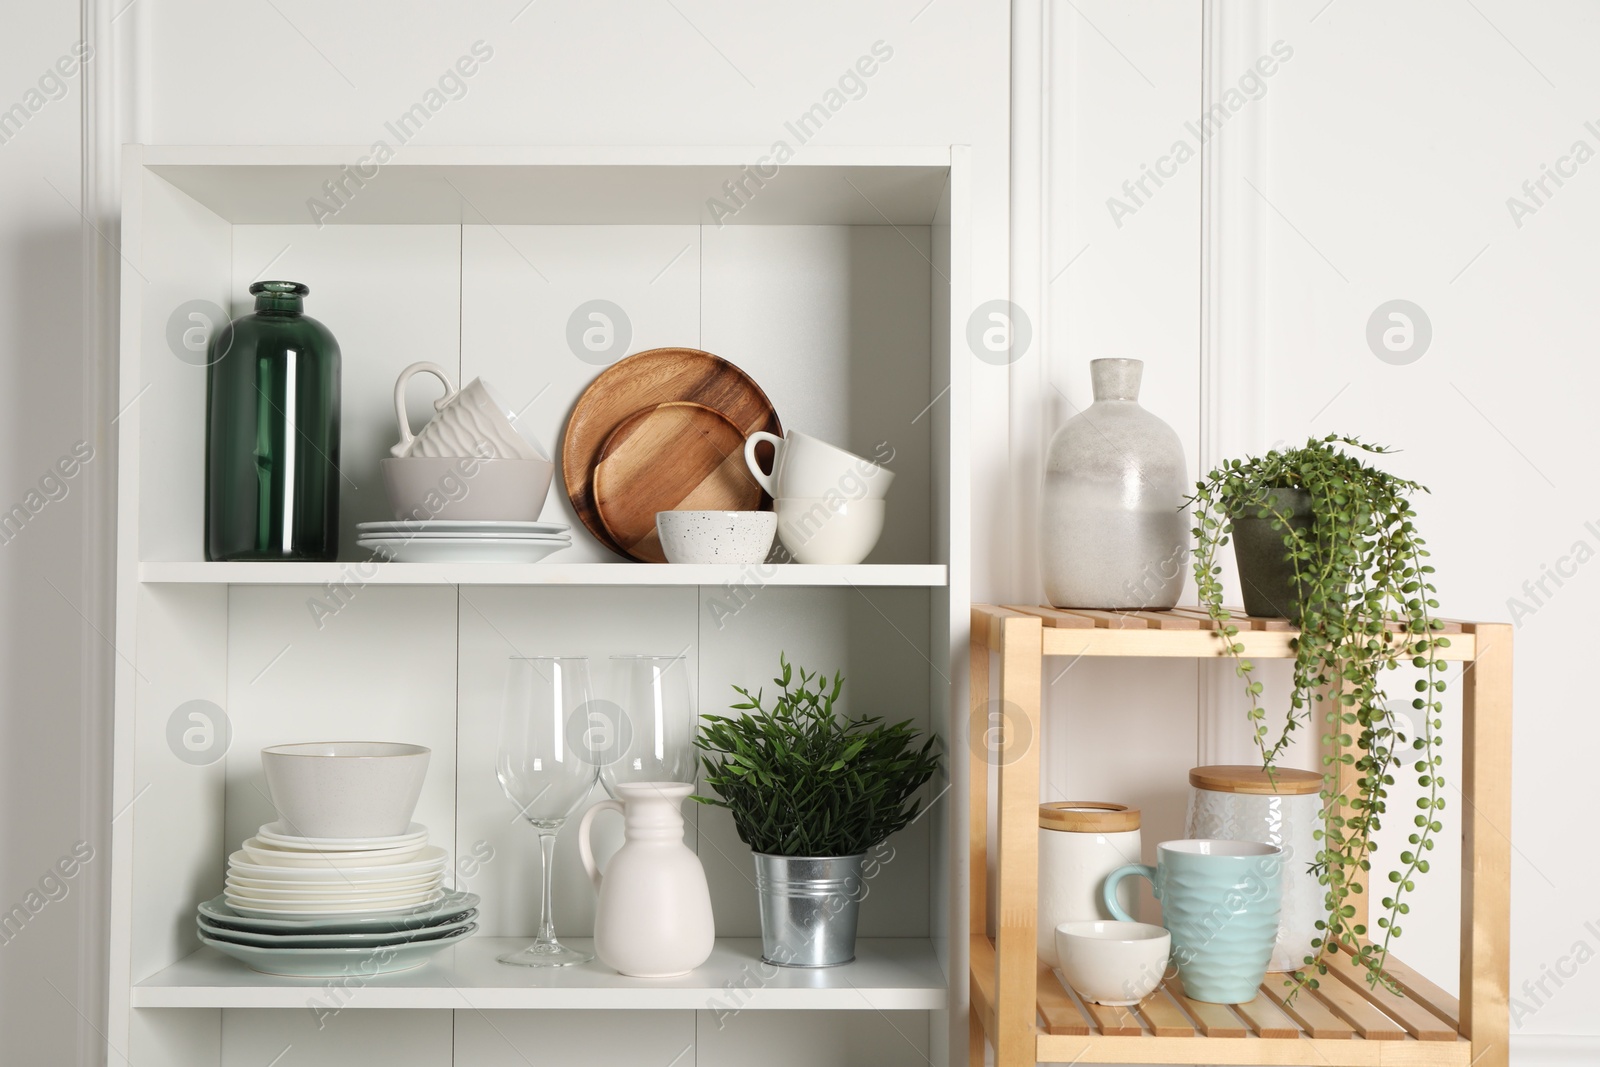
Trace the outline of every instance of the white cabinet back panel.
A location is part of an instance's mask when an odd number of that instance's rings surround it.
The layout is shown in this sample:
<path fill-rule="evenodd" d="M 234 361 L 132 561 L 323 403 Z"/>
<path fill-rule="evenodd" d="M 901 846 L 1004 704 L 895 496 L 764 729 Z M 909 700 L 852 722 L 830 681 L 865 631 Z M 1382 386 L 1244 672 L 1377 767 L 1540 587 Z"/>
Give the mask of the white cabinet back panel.
<path fill-rule="evenodd" d="M 299 1065 L 382 1064 L 386 1067 L 435 1067 L 452 1062 L 452 1011 L 367 1012 L 339 1009 L 341 991 L 306 981 L 306 1008 L 298 1010 L 259 1010 L 233 1009 L 221 1011 L 223 1026 L 222 1056 L 218 1067 L 295 1067 Z"/>
<path fill-rule="evenodd" d="M 595 333 L 590 342 L 602 348 L 624 344 L 627 354 L 659 347 L 700 347 L 700 273 L 698 226 L 468 226 L 462 227 L 462 377 L 488 377 L 512 408 L 521 411 L 559 466 L 544 518 L 566 523 L 578 530 L 574 546 L 554 557 L 561 562 L 615 562 L 617 555 L 584 534 L 563 488 L 559 456 L 564 428 L 577 398 L 607 362 L 607 355 L 579 344 L 588 359 L 578 357 L 568 342 L 568 323 L 581 306 L 598 299 L 622 309 L 609 338 Z M 721 353 L 747 369 L 761 382 L 762 374 L 732 353 Z M 607 328 L 584 315 L 585 328 Z"/>
<path fill-rule="evenodd" d="M 505 796 L 495 776 L 497 737 L 511 655 L 587 655 L 597 698 L 616 700 L 611 655 L 686 655 L 692 684 L 696 666 L 695 589 L 533 588 L 486 587 L 460 590 L 458 766 L 458 836 L 463 857 L 493 853 L 468 883 L 482 897 L 480 931 L 484 936 L 534 936 L 539 919 L 539 857 L 537 834 Z M 555 896 L 558 935 L 589 937 L 593 931 L 594 892 L 576 853 L 576 815 L 557 836 Z M 604 816 L 595 822 L 596 844 L 604 858 L 620 838 L 620 820 Z M 692 829 L 696 805 L 684 804 L 684 813 Z M 596 785 L 589 803 L 605 798 L 604 791 Z"/>
<path fill-rule="evenodd" d="M 390 740 L 425 745 L 433 751 L 415 818 L 429 828 L 431 841 L 454 852 L 455 795 L 456 603 L 450 588 L 363 588 L 334 616 L 321 618 L 320 630 L 308 604 L 323 593 L 315 587 L 234 587 L 230 590 L 228 672 L 233 742 L 227 757 L 226 847 L 231 850 L 274 815 L 258 753 L 265 745 L 312 740 Z M 227 852 L 217 858 L 219 870 Z"/>
<path fill-rule="evenodd" d="M 519 1067 L 572 1064 L 596 1067 L 705 1067 L 713 1061 L 697 1057 L 695 1013 L 684 1011 L 637 1012 L 604 1010 L 562 1013 L 458 1010 L 455 1014 L 455 1063 L 475 1067 Z"/>
<path fill-rule="evenodd" d="M 703 346 L 751 370 L 773 401 L 785 426 L 824 439 L 863 456 L 874 457 L 892 448 L 894 481 L 884 533 L 870 561 L 888 563 L 927 562 L 930 558 L 930 418 L 925 414 L 931 403 L 931 235 L 929 227 L 856 226 L 705 227 L 703 233 Z"/>

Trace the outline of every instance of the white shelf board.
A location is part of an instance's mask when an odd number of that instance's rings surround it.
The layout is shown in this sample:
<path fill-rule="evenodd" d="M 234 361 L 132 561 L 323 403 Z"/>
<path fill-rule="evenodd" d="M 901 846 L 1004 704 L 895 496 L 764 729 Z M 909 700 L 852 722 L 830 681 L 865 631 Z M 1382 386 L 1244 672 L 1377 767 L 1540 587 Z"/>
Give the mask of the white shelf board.
<path fill-rule="evenodd" d="M 940 1010 L 947 1006 L 947 985 L 929 940 L 908 938 L 859 939 L 856 962 L 841 967 L 821 969 L 780 968 L 760 963 L 760 939 L 719 939 L 709 960 L 690 974 L 670 979 L 626 978 L 601 963 L 547 970 L 503 965 L 495 957 L 527 944 L 529 939 L 474 937 L 434 957 L 421 968 L 392 975 L 378 975 L 347 986 L 346 1009 L 604 1009 L 627 1010 Z M 290 978 L 259 973 L 207 946 L 132 987 L 131 1002 L 135 1008 L 303 1008 L 331 981 L 326 978 Z M 571 938 L 566 944 L 592 950 L 592 941 Z"/>
<path fill-rule="evenodd" d="M 865 564 L 846 566 L 779 564 L 761 566 L 604 563 L 557 563 L 511 564 L 489 563 L 384 563 L 354 561 L 325 563 L 299 562 L 144 562 L 139 565 L 140 582 L 156 584 L 303 585 L 341 584 L 408 585 L 740 586 L 792 586 L 941 587 L 947 583 L 947 567 L 941 564 Z"/>
<path fill-rule="evenodd" d="M 947 146 L 890 148 L 808 147 L 795 160 L 773 167 L 770 146 L 685 148 L 459 147 L 409 146 L 380 168 L 373 165 L 369 146 L 138 146 L 129 156 L 229 222 L 237 224 L 310 224 L 306 198 L 332 179 L 360 188 L 327 224 L 640 224 L 711 223 L 707 200 L 728 198 L 725 183 L 743 181 L 742 208 L 723 219 L 731 224 L 789 224 L 926 225 L 933 221 L 952 156 Z M 743 168 L 761 165 L 756 178 Z"/>

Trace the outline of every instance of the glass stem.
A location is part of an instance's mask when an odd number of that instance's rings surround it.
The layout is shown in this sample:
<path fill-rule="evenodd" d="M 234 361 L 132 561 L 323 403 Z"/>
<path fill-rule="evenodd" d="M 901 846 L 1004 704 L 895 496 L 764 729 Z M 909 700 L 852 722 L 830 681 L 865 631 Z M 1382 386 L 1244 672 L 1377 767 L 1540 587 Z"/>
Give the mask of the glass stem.
<path fill-rule="evenodd" d="M 542 862 L 542 889 L 541 920 L 538 935 L 538 941 L 549 942 L 555 941 L 552 898 L 553 882 L 553 860 L 557 834 L 554 829 L 539 828 L 539 833 Z"/>

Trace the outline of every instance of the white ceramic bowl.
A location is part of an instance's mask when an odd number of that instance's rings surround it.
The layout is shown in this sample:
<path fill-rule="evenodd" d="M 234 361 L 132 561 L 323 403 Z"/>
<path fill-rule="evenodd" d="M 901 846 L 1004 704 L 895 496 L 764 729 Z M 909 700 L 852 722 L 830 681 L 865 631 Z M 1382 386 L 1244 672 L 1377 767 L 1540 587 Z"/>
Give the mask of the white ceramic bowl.
<path fill-rule="evenodd" d="M 319 742 L 268 747 L 262 750 L 262 761 L 271 798 L 283 822 L 303 836 L 317 838 L 357 838 L 394 836 L 406 833 L 420 795 L 430 756 L 430 749 L 409 743 L 361 742 Z"/>
<path fill-rule="evenodd" d="M 1170 933 L 1162 927 L 1144 923 L 1111 921 L 1064 922 L 1056 927 L 1055 938 L 1062 973 L 1070 985 L 1086 1000 L 1102 1005 L 1125 1006 L 1137 1004 L 1152 992 L 1161 981 L 1167 967 L 1171 948 Z"/>
<path fill-rule="evenodd" d="M 554 474 L 554 464 L 545 459 L 480 459 L 468 457 L 411 457 L 381 459 L 380 464 L 388 498 L 396 520 L 537 521 L 544 506 Z"/>
<path fill-rule="evenodd" d="M 850 565 L 863 562 L 874 548 L 882 532 L 885 516 L 885 501 L 881 499 L 849 500 L 826 498 L 787 497 L 775 501 L 778 537 L 798 563 Z"/>
<path fill-rule="evenodd" d="M 758 564 L 765 561 L 772 545 L 777 526 L 777 514 L 769 511 L 658 511 L 656 524 L 663 551 L 670 564 Z"/>

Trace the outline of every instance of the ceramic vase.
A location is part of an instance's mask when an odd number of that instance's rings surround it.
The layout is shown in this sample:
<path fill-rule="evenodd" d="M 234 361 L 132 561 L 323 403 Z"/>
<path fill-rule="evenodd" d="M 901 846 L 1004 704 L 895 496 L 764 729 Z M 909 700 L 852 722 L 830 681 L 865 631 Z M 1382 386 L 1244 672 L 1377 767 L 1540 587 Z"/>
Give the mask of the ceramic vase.
<path fill-rule="evenodd" d="M 1090 362 L 1094 403 L 1064 424 L 1052 439 L 1046 456 L 1042 506 L 1041 568 L 1047 598 L 1056 608 L 1163 609 L 1175 606 L 1184 586 L 1190 528 L 1182 507 L 1190 486 L 1181 442 L 1173 429 L 1138 404 L 1143 362 L 1131 359 L 1101 359 Z"/>
<path fill-rule="evenodd" d="M 618 800 L 603 800 L 591 807 L 580 822 L 578 844 L 582 861 L 598 893 L 595 922 L 595 954 L 623 975 L 646 978 L 676 977 L 704 964 L 714 946 L 715 931 L 707 881 L 699 858 L 684 842 L 680 804 L 694 790 L 692 785 L 674 782 L 617 784 Z M 605 810 L 619 811 L 625 819 L 624 843 L 601 873 L 593 856 L 589 834 L 593 817 Z"/>

